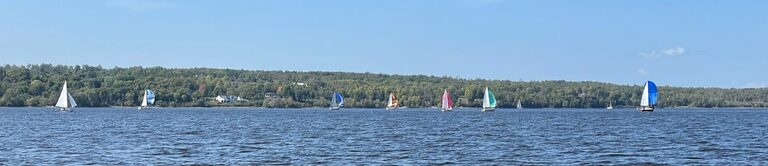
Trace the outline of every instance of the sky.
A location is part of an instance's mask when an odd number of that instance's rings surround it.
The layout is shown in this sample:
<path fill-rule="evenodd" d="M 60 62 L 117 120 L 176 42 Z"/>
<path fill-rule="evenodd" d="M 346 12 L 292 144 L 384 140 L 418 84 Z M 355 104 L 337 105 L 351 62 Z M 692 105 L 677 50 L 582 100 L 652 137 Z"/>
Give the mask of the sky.
<path fill-rule="evenodd" d="M 386 73 L 411 75 L 416 74 L 470 78 L 535 81 L 546 80 L 595 81 L 622 84 L 643 84 L 645 80 L 652 80 L 659 85 L 687 87 L 709 87 L 742 88 L 768 87 L 768 1 L 760 0 L 677 0 L 673 1 L 657 0 L 629 1 L 625 0 L 378 0 L 238 0 L 216 1 L 190 0 L 83 0 L 61 1 L 39 0 L 0 0 L 0 64 L 24 65 L 31 64 L 99 65 L 106 67 L 158 66 L 176 68 L 204 67 L 257 70 L 329 71 Z"/>

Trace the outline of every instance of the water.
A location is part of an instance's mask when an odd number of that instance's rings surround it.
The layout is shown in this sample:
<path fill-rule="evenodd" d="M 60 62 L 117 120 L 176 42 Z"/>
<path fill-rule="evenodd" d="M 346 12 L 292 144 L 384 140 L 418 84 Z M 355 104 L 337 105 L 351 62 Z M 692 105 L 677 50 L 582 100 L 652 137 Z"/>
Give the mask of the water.
<path fill-rule="evenodd" d="M 158 109 L 140 112 L 132 108 L 81 108 L 69 113 L 56 112 L 48 108 L 0 108 L 0 165 L 43 164 L 150 165 L 211 164 L 244 165 L 251 164 L 327 165 L 374 164 L 418 165 L 439 164 L 473 165 L 478 164 L 521 165 L 575 165 L 660 164 L 683 165 L 764 165 L 768 163 L 768 110 L 731 109 L 681 110 L 664 109 L 649 113 L 632 110 L 576 109 L 546 109 L 500 110 L 484 113 L 476 109 L 462 109 L 451 112 L 441 112 L 435 109 L 413 109 L 390 111 L 379 109 L 344 109 L 338 112 L 321 109 L 196 108 Z"/>

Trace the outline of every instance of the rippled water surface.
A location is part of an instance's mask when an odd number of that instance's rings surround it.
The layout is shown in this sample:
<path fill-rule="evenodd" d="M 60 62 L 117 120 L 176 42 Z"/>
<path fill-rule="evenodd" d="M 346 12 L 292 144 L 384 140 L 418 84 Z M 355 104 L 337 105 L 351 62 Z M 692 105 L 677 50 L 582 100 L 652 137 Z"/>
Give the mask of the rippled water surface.
<path fill-rule="evenodd" d="M 133 108 L 80 108 L 72 112 L 64 113 L 45 108 L 0 108 L 0 165 L 41 164 L 92 164 L 105 165 L 184 164 L 289 164 L 293 165 L 314 164 L 327 165 L 350 164 L 461 164 L 514 164 L 565 165 L 576 164 L 599 165 L 630 164 L 715 165 L 768 165 L 768 110 L 732 109 L 673 110 L 667 109 L 644 113 L 633 110 L 573 109 L 544 109 L 500 110 L 483 113 L 476 109 L 462 109 L 452 112 L 442 112 L 435 109 L 412 109 L 389 111 L 381 109 L 344 109 L 338 112 L 322 109 L 199 108 L 164 108 L 138 111 Z"/>

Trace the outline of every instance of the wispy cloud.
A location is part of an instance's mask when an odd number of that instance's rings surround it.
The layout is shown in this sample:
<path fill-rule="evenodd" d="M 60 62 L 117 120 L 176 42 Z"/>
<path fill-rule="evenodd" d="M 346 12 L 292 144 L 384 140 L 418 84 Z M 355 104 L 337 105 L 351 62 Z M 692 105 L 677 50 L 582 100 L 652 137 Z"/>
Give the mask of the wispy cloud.
<path fill-rule="evenodd" d="M 176 5 L 175 4 L 163 1 L 153 0 L 108 0 L 105 4 L 106 6 L 126 9 L 134 11 L 147 11 L 164 9 L 176 7 Z"/>
<path fill-rule="evenodd" d="M 638 69 L 638 74 L 643 75 L 649 75 L 650 74 L 647 70 L 640 68 L 642 69 Z"/>
<path fill-rule="evenodd" d="M 482 6 L 506 2 L 509 0 L 461 0 L 463 3 L 474 6 Z"/>
<path fill-rule="evenodd" d="M 761 83 L 750 82 L 746 83 L 744 87 L 749 88 L 764 88 L 768 87 L 768 83 Z"/>
<path fill-rule="evenodd" d="M 663 49 L 650 52 L 642 52 L 637 54 L 647 58 L 657 58 L 675 56 L 679 56 L 684 54 L 685 53 L 685 49 L 684 47 L 676 46 L 678 47 Z"/>

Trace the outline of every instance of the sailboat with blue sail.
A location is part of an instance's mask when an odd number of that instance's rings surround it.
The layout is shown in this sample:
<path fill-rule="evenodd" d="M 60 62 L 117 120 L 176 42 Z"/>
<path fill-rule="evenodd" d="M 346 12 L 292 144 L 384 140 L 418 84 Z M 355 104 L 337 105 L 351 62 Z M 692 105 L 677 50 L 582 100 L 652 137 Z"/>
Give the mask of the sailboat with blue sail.
<path fill-rule="evenodd" d="M 148 108 L 152 105 L 154 104 L 155 100 L 155 94 L 152 90 L 148 89 L 146 89 L 143 98 L 142 103 L 138 108 L 139 110 Z"/>
<path fill-rule="evenodd" d="M 332 97 L 331 103 L 330 110 L 338 110 L 342 107 L 343 107 L 344 100 L 342 95 L 338 92 L 335 92 Z"/>
<path fill-rule="evenodd" d="M 657 88 L 654 82 L 650 81 L 647 81 L 644 88 L 641 101 L 639 110 L 645 112 L 649 112 L 654 111 L 655 107 L 657 103 Z"/>

